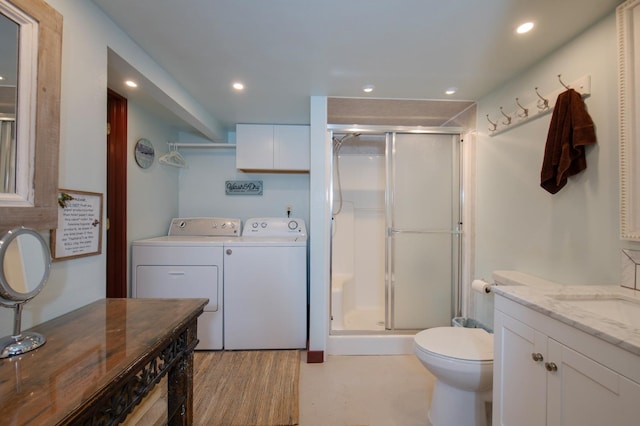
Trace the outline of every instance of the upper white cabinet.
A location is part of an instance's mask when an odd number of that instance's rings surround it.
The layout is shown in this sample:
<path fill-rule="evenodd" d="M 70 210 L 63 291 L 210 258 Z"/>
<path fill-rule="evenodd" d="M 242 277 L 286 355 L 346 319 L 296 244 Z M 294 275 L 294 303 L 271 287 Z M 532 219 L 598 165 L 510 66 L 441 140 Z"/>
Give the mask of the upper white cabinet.
<path fill-rule="evenodd" d="M 496 296 L 495 329 L 493 425 L 516 426 L 562 425 L 566 426 L 613 425 L 626 426 L 637 425 L 640 420 L 640 389 L 638 369 L 640 362 L 639 357 L 597 338 L 500 296 Z"/>
<path fill-rule="evenodd" d="M 262 170 L 303 171 L 309 171 L 309 126 L 301 125 L 271 125 L 237 124 L 236 129 L 236 165 L 237 169 Z"/>

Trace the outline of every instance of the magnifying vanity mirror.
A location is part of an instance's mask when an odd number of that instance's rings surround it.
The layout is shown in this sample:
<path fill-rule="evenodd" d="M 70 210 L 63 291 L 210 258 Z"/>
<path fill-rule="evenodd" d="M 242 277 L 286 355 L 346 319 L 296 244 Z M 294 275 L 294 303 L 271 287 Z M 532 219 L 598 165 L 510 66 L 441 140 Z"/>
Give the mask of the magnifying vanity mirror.
<path fill-rule="evenodd" d="M 7 232 L 0 240 L 0 305 L 14 309 L 14 322 L 13 335 L 0 338 L 0 358 L 5 358 L 21 354 L 35 349 L 44 344 L 46 340 L 41 334 L 32 332 L 22 333 L 21 326 L 22 306 L 40 292 L 48 278 L 50 270 L 51 258 L 49 248 L 40 234 L 33 230 L 23 227 L 19 227 Z"/>

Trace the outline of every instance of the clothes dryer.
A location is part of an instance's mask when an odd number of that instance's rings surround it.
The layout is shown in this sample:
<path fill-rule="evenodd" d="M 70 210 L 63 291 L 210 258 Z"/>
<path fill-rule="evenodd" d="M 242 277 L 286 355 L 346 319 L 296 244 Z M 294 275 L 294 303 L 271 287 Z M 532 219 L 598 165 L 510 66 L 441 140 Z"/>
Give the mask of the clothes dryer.
<path fill-rule="evenodd" d="M 250 349 L 292 349 L 305 348 L 307 340 L 307 235 L 305 223 L 302 219 L 286 218 L 253 218 L 246 221 L 241 238 L 225 241 L 224 268 L 224 347 L 231 350 Z"/>

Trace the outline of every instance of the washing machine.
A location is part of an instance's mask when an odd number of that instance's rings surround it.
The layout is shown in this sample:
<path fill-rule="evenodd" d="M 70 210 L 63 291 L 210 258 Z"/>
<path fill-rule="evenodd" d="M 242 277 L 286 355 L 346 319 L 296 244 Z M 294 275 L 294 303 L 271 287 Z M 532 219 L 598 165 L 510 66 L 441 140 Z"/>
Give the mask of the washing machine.
<path fill-rule="evenodd" d="M 305 348 L 307 340 L 307 231 L 303 219 L 287 218 L 252 218 L 245 221 L 242 238 L 226 241 L 224 245 L 224 347 L 228 350 L 263 349 L 292 349 Z"/>
<path fill-rule="evenodd" d="M 224 306 L 223 299 L 224 259 L 223 252 L 225 242 L 241 238 L 241 219 L 219 218 L 200 218 L 174 218 L 171 222 L 167 236 L 134 241 L 132 245 L 132 298 L 208 298 L 209 302 L 204 308 L 204 312 L 198 319 L 197 336 L 199 340 L 197 350 L 221 350 L 224 344 L 223 335 Z"/>

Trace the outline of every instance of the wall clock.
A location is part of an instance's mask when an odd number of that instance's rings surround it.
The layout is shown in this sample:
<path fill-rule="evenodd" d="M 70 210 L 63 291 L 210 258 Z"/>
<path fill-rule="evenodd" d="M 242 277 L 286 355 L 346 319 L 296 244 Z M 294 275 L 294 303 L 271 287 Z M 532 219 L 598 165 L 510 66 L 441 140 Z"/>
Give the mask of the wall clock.
<path fill-rule="evenodd" d="M 149 140 L 142 138 L 137 141 L 135 147 L 135 158 L 136 162 L 141 168 L 145 169 L 149 168 L 152 164 L 154 159 L 154 150 L 153 146 Z"/>

